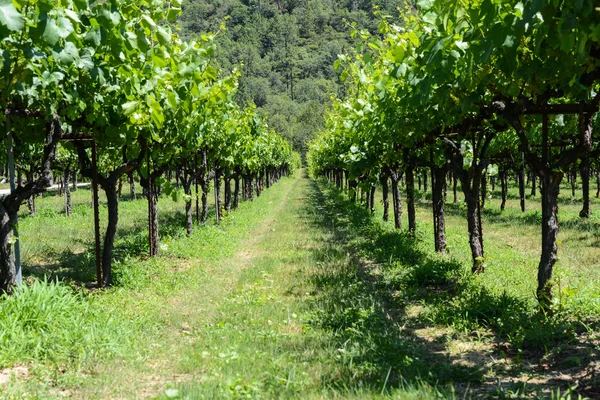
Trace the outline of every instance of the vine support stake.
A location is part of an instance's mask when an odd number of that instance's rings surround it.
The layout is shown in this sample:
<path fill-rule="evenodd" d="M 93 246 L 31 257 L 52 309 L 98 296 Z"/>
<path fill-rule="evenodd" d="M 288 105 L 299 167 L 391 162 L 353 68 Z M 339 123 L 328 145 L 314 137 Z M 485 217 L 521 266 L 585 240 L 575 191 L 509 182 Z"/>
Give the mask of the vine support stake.
<path fill-rule="evenodd" d="M 11 195 L 15 190 L 15 172 L 13 146 L 10 116 L 6 116 L 6 124 L 8 140 L 8 156 L 10 187 Z M 18 217 L 15 215 L 14 221 L 12 221 L 13 227 L 13 233 L 15 240 L 14 246 L 15 258 L 16 280 L 17 285 L 22 284 L 22 271 L 20 257 L 20 244 L 18 230 Z"/>
<path fill-rule="evenodd" d="M 95 237 L 95 252 L 96 256 L 95 258 L 96 266 L 97 282 L 98 288 L 102 288 L 102 271 L 101 258 L 100 237 L 99 214 L 99 207 L 98 200 L 99 202 L 98 189 L 97 162 L 97 150 L 96 141 L 92 140 L 92 170 L 93 180 L 92 184 L 93 194 L 94 221 Z"/>

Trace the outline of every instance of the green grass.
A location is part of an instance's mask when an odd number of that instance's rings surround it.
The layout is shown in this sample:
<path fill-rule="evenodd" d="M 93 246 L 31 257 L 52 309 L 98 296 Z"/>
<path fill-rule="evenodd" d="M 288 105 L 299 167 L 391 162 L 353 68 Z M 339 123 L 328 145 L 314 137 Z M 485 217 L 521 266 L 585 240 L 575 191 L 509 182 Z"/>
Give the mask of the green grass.
<path fill-rule="evenodd" d="M 160 199 L 161 257 L 147 258 L 146 207 L 144 200 L 120 202 L 120 228 L 115 253 L 115 287 L 99 291 L 85 288 L 94 279 L 93 234 L 89 190 L 78 190 L 74 195 L 74 215 L 68 219 L 62 212 L 62 199 L 51 195 L 38 200 L 38 216 L 29 218 L 23 210 L 20 228 L 27 285 L 19 295 L 0 300 L 0 380 L 4 397 L 13 398 L 298 398 L 568 398 L 570 383 L 580 381 L 572 396 L 582 393 L 594 398 L 600 386 L 593 374 L 598 353 L 597 321 L 598 313 L 598 201 L 594 199 L 592 219 L 581 222 L 577 216 L 581 204 L 562 193 L 561 206 L 560 262 L 557 268 L 558 299 L 553 318 L 538 314 L 533 294 L 539 244 L 539 199 L 528 199 L 528 212 L 521 215 L 513 188 L 507 211 L 499 212 L 497 198 L 491 198 L 485 210 L 486 273 L 472 278 L 463 205 L 447 205 L 449 256 L 434 255 L 428 194 L 419 193 L 417 238 L 412 238 L 380 221 L 380 206 L 375 216 L 325 182 L 286 178 L 252 202 L 247 202 L 218 226 L 210 223 L 187 237 L 184 231 L 183 204 Z M 9 374 L 14 374 L 8 383 L 1 383 Z"/>
<path fill-rule="evenodd" d="M 539 314 L 534 295 L 540 240 L 540 198 L 528 198 L 526 214 L 521 214 L 514 190 L 506 211 L 500 212 L 498 198 L 488 199 L 483 221 L 486 244 L 486 273 L 473 277 L 470 273 L 470 257 L 464 205 L 447 204 L 447 228 L 449 256 L 434 255 L 429 193 L 420 193 L 417 212 L 418 228 L 416 240 L 394 231 L 390 225 L 380 222 L 381 206 L 374 217 L 361 206 L 351 203 L 336 189 L 321 183 L 318 188 L 327 194 L 321 202 L 330 205 L 324 219 L 342 234 L 346 254 L 353 254 L 365 266 L 368 279 L 377 283 L 372 293 L 379 292 L 383 303 L 398 314 L 398 324 L 416 335 L 417 340 L 430 343 L 428 347 L 449 357 L 455 374 L 457 365 L 473 367 L 474 374 L 450 379 L 455 382 L 470 383 L 469 377 L 480 381 L 488 393 L 493 380 L 499 379 L 498 396 L 530 379 L 537 382 L 528 386 L 527 396 L 544 393 L 550 396 L 548 375 L 563 373 L 562 386 L 581 380 L 579 389 L 584 393 L 596 394 L 600 383 L 588 375 L 594 370 L 598 349 L 598 260 L 597 237 L 598 199 L 593 200 L 594 215 L 586 222 L 577 217 L 581 203 L 566 196 L 566 189 L 561 198 L 560 263 L 556 266 L 554 317 Z M 430 375 L 439 362 L 429 359 L 425 368 Z M 433 382 L 441 382 L 451 376 L 448 371 L 434 378 Z M 330 319 L 338 313 L 326 310 L 322 313 Z M 352 305 L 346 308 L 354 312 L 358 307 Z"/>

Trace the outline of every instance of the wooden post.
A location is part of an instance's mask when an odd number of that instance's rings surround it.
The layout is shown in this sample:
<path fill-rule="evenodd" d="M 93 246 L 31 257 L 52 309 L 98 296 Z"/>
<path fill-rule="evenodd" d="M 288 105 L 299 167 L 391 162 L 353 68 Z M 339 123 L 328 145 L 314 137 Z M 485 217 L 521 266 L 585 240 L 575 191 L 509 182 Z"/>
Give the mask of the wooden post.
<path fill-rule="evenodd" d="M 94 218 L 95 238 L 96 267 L 98 289 L 102 287 L 102 274 L 101 257 L 100 238 L 99 207 L 98 200 L 99 202 L 98 189 L 97 162 L 97 149 L 96 142 L 95 139 L 92 143 L 92 171 L 93 177 L 92 181 L 93 197 Z"/>
<path fill-rule="evenodd" d="M 8 158 L 10 189 L 11 195 L 15 190 L 15 173 L 14 160 L 13 147 L 10 116 L 7 115 L 6 120 L 6 125 L 8 136 Z M 15 240 L 14 248 L 15 256 L 15 262 L 16 276 L 15 278 L 17 285 L 22 284 L 22 272 L 20 258 L 20 243 L 18 231 L 18 219 L 16 215 L 13 224 L 13 233 Z"/>

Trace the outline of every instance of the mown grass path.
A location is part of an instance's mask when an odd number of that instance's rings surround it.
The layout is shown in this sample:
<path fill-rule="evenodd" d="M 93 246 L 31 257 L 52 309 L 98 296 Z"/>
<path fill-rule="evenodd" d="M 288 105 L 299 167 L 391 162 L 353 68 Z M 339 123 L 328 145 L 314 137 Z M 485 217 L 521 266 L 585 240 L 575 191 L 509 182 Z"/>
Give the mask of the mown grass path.
<path fill-rule="evenodd" d="M 594 331 L 583 334 L 577 321 L 556 319 L 541 323 L 526 296 L 490 292 L 483 278 L 470 279 L 467 266 L 451 256 L 432 255 L 421 231 L 416 240 L 381 223 L 362 207 L 347 200 L 340 192 L 326 184 L 305 178 L 300 171 L 295 179 L 284 179 L 253 202 L 246 202 L 220 225 L 198 227 L 189 238 L 182 234 L 181 217 L 171 203 L 163 203 L 165 214 L 162 256 L 153 260 L 134 254 L 117 261 L 115 288 L 94 296 L 94 305 L 124 327 L 119 337 L 73 362 L 40 360 L 17 366 L 22 374 L 7 387 L 7 397 L 128 399 L 133 398 L 444 398 L 467 398 L 547 395 L 554 386 L 566 387 L 568 378 L 593 372 L 598 353 Z M 121 255 L 137 247 L 139 236 L 123 236 Z M 123 207 L 138 214 L 136 221 L 143 221 L 143 203 L 130 202 Z M 565 373 L 563 353 L 574 357 Z M 560 343 L 561 352 L 540 351 Z M 587 381 L 586 388 L 594 388 L 595 381 Z M 125 222 L 134 227 L 138 222 Z"/>

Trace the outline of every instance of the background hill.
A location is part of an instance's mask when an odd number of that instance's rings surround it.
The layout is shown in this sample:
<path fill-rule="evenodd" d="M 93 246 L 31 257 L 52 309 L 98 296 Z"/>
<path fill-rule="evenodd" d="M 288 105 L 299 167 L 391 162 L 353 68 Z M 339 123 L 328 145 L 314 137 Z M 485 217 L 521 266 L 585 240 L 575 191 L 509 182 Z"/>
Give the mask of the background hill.
<path fill-rule="evenodd" d="M 254 102 L 261 112 L 268 115 L 270 125 L 283 134 L 303 155 L 306 151 L 305 144 L 316 130 L 324 126 L 323 114 L 329 103 L 331 94 L 341 95 L 344 88 L 332 66 L 338 55 L 348 50 L 352 45 L 349 33 L 351 22 L 375 32 L 379 20 L 373 14 L 374 5 L 393 15 L 398 14 L 395 10 L 403 4 L 403 0 L 220 0 L 189 0 L 184 3 L 180 24 L 183 29 L 182 36 L 191 38 L 207 31 L 217 32 L 222 22 L 226 21 L 227 30 L 218 35 L 218 60 L 224 70 L 229 71 L 243 63 L 240 85 L 237 101 L 242 105 Z"/>

